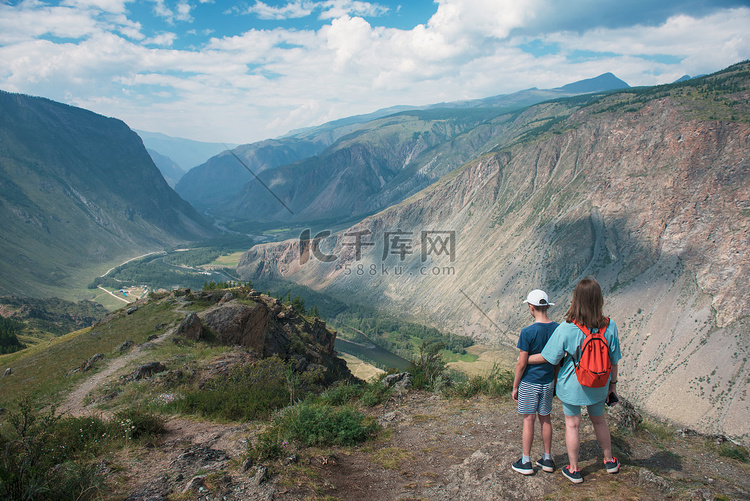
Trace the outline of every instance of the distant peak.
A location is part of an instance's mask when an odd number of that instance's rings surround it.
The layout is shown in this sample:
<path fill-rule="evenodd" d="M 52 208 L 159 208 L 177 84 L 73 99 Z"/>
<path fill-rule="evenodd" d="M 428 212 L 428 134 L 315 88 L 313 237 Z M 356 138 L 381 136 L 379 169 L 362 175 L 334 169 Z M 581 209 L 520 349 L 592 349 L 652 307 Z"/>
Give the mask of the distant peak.
<path fill-rule="evenodd" d="M 630 87 L 627 83 L 616 77 L 612 72 L 608 72 L 593 78 L 586 79 L 571 83 L 563 86 L 557 89 L 564 92 L 577 93 L 587 93 L 621 89 Z"/>

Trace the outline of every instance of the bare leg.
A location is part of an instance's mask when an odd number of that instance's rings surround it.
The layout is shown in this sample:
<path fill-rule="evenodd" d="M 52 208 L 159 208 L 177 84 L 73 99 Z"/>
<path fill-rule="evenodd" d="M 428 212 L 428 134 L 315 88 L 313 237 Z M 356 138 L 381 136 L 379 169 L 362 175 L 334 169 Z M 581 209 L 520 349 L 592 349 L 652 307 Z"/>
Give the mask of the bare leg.
<path fill-rule="evenodd" d="M 600 416 L 590 416 L 598 442 L 603 451 L 605 461 L 613 461 L 610 432 L 604 415 Z"/>
<path fill-rule="evenodd" d="M 541 429 L 542 438 L 543 442 L 544 452 L 551 455 L 552 431 L 552 427 L 550 414 L 545 416 L 540 415 L 539 418 Z"/>
<path fill-rule="evenodd" d="M 534 429 L 536 414 L 525 414 L 523 421 L 523 438 L 522 440 L 523 454 L 530 457 L 534 436 Z"/>
<path fill-rule="evenodd" d="M 566 444 L 569 460 L 569 471 L 578 471 L 578 460 L 580 444 L 579 433 L 581 418 L 580 414 L 575 416 L 565 416 L 565 420 L 566 430 L 565 434 Z"/>

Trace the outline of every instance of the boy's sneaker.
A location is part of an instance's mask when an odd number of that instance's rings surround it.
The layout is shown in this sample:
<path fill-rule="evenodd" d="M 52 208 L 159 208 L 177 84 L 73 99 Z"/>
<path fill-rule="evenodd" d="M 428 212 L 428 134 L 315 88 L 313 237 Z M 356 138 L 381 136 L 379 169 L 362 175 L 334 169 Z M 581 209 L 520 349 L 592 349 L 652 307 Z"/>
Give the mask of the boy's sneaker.
<path fill-rule="evenodd" d="M 575 483 L 582 483 L 583 481 L 582 475 L 580 470 L 573 472 L 570 471 L 569 466 L 565 466 L 562 470 L 562 474 L 572 482 Z"/>
<path fill-rule="evenodd" d="M 533 465 L 530 461 L 525 463 L 522 462 L 524 458 L 522 458 L 512 464 L 512 469 L 519 473 L 526 475 L 530 475 L 534 473 Z"/>
<path fill-rule="evenodd" d="M 612 461 L 606 462 L 608 461 L 604 460 L 605 467 L 608 473 L 613 474 L 618 472 L 619 471 L 620 465 L 619 461 L 613 455 Z"/>
<path fill-rule="evenodd" d="M 555 464 L 553 460 L 554 459 L 546 459 L 540 458 L 542 459 L 537 460 L 536 464 L 540 467 L 541 467 L 543 471 L 551 473 L 554 472 L 555 468 Z"/>

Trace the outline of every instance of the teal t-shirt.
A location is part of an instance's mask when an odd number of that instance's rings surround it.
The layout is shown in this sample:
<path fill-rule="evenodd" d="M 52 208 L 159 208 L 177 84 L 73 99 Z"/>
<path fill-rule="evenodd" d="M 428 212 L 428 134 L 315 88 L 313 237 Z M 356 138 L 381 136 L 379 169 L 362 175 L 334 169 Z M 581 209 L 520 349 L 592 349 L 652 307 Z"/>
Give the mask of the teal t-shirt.
<path fill-rule="evenodd" d="M 604 401 L 608 394 L 608 384 L 601 388 L 591 388 L 581 386 L 575 373 L 575 361 L 579 359 L 581 346 L 585 337 L 584 333 L 573 323 L 566 322 L 559 325 L 546 344 L 541 353 L 544 358 L 553 365 L 563 361 L 556 383 L 556 394 L 561 401 L 571 405 L 592 405 Z M 610 348 L 610 358 L 613 365 L 618 363 L 621 356 L 617 326 L 611 319 L 609 325 L 604 334 Z"/>

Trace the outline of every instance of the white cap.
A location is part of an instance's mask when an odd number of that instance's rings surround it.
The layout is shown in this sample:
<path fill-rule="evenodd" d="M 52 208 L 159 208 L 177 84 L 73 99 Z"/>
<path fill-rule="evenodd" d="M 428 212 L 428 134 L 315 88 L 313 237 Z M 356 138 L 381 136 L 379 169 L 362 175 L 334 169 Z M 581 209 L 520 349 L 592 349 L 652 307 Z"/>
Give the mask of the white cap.
<path fill-rule="evenodd" d="M 528 298 L 522 302 L 531 304 L 535 306 L 552 306 L 555 304 L 549 302 L 548 295 L 544 291 L 537 289 L 530 291 L 527 297 Z"/>

